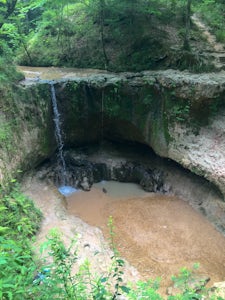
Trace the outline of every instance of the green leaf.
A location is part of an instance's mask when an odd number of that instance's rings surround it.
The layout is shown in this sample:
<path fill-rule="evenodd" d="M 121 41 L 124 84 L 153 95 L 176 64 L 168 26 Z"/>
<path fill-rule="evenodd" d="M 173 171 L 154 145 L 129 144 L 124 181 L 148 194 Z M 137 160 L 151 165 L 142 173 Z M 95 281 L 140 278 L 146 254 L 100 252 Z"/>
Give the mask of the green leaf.
<path fill-rule="evenodd" d="M 10 227 L 6 227 L 0 226 L 0 234 L 6 232 L 9 228 Z"/>
<path fill-rule="evenodd" d="M 3 260 L 0 256 L 0 265 L 3 265 L 8 263 L 8 261 L 4 259 Z"/>
<path fill-rule="evenodd" d="M 124 293 L 129 294 L 129 293 L 131 289 L 129 287 L 125 286 L 120 286 L 120 288 Z"/>

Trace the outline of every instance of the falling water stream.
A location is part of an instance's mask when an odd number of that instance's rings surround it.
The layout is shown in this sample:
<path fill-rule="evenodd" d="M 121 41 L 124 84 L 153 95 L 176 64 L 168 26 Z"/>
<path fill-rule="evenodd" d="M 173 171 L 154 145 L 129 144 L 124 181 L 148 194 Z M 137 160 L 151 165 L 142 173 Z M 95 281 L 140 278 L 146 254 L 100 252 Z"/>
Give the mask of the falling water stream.
<path fill-rule="evenodd" d="M 60 114 L 59 114 L 57 102 L 54 84 L 53 82 L 50 84 L 51 88 L 51 95 L 52 103 L 54 118 L 53 118 L 55 125 L 55 134 L 58 150 L 58 158 L 60 167 L 60 171 L 61 185 L 58 190 L 62 194 L 66 196 L 67 196 L 77 191 L 76 189 L 72 187 L 67 185 L 66 178 L 66 164 L 64 156 L 64 152 L 63 150 L 64 146 L 62 134 L 61 125 Z"/>

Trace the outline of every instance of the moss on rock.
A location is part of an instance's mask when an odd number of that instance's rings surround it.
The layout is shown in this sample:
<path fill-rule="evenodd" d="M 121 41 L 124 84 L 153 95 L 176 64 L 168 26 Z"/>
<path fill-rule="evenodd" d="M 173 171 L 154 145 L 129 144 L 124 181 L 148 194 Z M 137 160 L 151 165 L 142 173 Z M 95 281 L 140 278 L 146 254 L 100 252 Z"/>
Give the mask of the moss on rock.
<path fill-rule="evenodd" d="M 25 88 L 21 86 L 14 86 L 3 91 L 0 103 L 2 112 L 0 121 L 2 126 L 1 127 L 0 137 L 2 142 L 0 149 L 0 184 L 2 185 L 11 178 L 16 176 L 18 170 L 22 170 L 25 171 L 41 162 L 42 160 L 51 155 L 54 149 L 52 120 L 51 111 L 50 93 L 47 85 L 33 85 Z"/>

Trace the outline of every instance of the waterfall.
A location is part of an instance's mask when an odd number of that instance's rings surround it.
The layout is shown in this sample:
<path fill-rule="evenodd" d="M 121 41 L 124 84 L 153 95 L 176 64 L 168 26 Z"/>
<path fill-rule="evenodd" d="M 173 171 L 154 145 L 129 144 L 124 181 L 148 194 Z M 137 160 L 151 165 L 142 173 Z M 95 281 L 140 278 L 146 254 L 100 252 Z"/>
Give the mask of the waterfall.
<path fill-rule="evenodd" d="M 61 128 L 61 124 L 60 115 L 58 109 L 56 96 L 55 89 L 53 81 L 50 85 L 51 87 L 51 95 L 53 111 L 54 118 L 53 118 L 55 125 L 55 135 L 58 148 L 58 154 L 60 169 L 60 173 L 61 185 L 58 190 L 59 190 L 59 192 L 65 196 L 68 196 L 77 191 L 78 190 L 73 187 L 65 185 L 67 184 L 66 167 L 66 166 L 63 149 L 64 145 L 63 140 Z"/>
<path fill-rule="evenodd" d="M 61 185 L 58 190 L 59 190 L 59 192 L 65 196 L 68 196 L 77 191 L 75 188 L 65 185 L 67 184 L 66 163 L 65 161 L 63 148 L 64 146 L 62 134 L 61 125 L 60 115 L 58 109 L 56 95 L 55 91 L 54 82 L 50 83 L 51 89 L 51 95 L 53 111 L 54 118 L 53 118 L 55 125 L 55 134 L 58 150 L 58 156 L 60 168 L 60 175 Z"/>
<path fill-rule="evenodd" d="M 61 182 L 64 187 L 66 184 L 66 165 L 64 157 L 63 149 L 64 145 L 62 136 L 61 125 L 60 115 L 58 109 L 56 96 L 54 84 L 52 82 L 51 85 L 51 95 L 52 103 L 54 118 L 53 118 L 55 125 L 55 134 L 58 150 L 58 155 L 60 167 Z"/>

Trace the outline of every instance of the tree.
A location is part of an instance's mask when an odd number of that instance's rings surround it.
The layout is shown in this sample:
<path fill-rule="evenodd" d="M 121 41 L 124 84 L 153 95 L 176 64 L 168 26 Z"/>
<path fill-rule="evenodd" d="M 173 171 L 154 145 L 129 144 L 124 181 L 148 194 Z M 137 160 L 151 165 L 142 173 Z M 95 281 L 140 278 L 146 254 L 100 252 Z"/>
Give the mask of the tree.
<path fill-rule="evenodd" d="M 7 19 L 14 13 L 16 7 L 17 1 L 18 0 L 7 0 L 5 1 L 1 0 L 0 3 L 0 27 L 1 29 Z"/>
<path fill-rule="evenodd" d="M 101 39 L 102 49 L 104 57 L 105 63 L 105 69 L 107 69 L 108 68 L 109 60 L 107 56 L 105 45 L 104 29 L 105 17 L 105 9 L 106 5 L 105 0 L 99 0 L 100 2 L 100 29 Z"/>
<path fill-rule="evenodd" d="M 187 0 L 186 5 L 185 22 L 185 32 L 183 48 L 185 50 L 190 51 L 190 34 L 191 18 L 191 8 L 192 0 Z"/>

